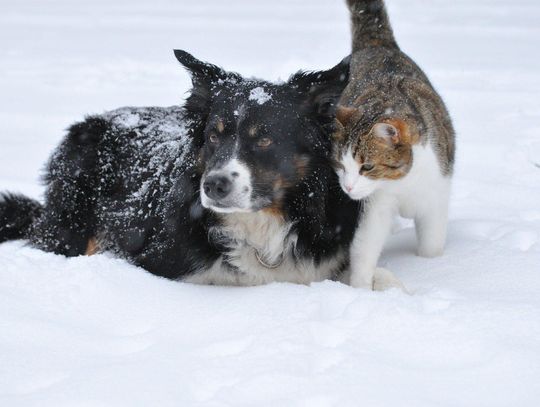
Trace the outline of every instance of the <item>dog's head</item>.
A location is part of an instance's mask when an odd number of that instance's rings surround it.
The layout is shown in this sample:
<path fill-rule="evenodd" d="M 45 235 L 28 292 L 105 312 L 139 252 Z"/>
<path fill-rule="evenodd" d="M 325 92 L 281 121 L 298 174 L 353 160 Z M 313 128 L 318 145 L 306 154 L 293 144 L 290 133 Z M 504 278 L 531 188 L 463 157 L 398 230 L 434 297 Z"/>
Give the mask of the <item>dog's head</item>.
<path fill-rule="evenodd" d="M 187 115 L 193 120 L 193 141 L 200 150 L 201 172 L 200 194 L 202 205 L 216 212 L 226 213 L 237 212 L 252 212 L 264 209 L 279 209 L 288 191 L 296 186 L 317 165 L 317 161 L 328 158 L 330 153 L 328 129 L 333 123 L 335 103 L 348 82 L 349 64 L 348 58 L 330 70 L 317 72 L 301 72 L 294 75 L 286 83 L 276 84 L 254 79 L 246 79 L 235 73 L 227 72 L 217 66 L 200 61 L 184 51 L 176 50 L 175 55 L 179 62 L 186 67 L 192 78 L 193 88 L 186 102 Z"/>

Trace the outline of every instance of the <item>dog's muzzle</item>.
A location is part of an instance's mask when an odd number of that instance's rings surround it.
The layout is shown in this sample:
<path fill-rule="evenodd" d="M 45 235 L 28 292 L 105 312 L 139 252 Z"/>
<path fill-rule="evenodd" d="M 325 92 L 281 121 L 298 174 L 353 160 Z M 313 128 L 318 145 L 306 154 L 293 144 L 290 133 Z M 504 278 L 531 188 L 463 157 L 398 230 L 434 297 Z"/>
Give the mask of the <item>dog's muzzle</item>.
<path fill-rule="evenodd" d="M 201 181 L 201 201 L 203 206 L 212 210 L 223 213 L 242 212 L 249 212 L 252 208 L 251 196 L 252 190 L 250 171 L 246 165 L 234 158 L 224 166 L 218 169 L 211 170 L 205 175 Z"/>

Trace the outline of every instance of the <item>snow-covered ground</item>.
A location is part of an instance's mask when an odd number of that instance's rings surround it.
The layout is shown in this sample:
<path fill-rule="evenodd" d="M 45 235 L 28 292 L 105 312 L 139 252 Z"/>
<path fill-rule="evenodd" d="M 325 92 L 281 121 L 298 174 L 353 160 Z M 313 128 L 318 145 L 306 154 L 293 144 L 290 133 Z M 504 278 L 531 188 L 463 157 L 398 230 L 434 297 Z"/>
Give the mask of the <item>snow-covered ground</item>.
<path fill-rule="evenodd" d="M 23 247 L 21 241 L 0 245 L 0 406 L 408 406 L 535 407 L 540 405 L 540 109 L 540 3 L 536 0 L 387 0 L 399 43 L 427 72 L 448 103 L 458 132 L 458 154 L 447 249 L 443 257 L 431 260 L 415 257 L 414 229 L 406 222 L 390 241 L 381 262 L 400 277 L 413 294 L 365 292 L 332 282 L 303 286 L 279 284 L 253 288 L 202 287 L 162 280 L 107 255 L 68 259 Z M 297 68 L 327 68 L 347 54 L 349 46 L 348 19 L 343 2 L 334 0 L 152 0 L 96 0 L 88 2 L 61 0 L 0 0 L 0 187 L 39 197 L 43 192 L 37 181 L 41 167 L 69 124 L 85 115 L 124 105 L 168 105 L 180 103 L 190 81 L 172 56 L 172 48 L 184 48 L 199 57 L 241 72 L 269 79 L 285 78 Z"/>

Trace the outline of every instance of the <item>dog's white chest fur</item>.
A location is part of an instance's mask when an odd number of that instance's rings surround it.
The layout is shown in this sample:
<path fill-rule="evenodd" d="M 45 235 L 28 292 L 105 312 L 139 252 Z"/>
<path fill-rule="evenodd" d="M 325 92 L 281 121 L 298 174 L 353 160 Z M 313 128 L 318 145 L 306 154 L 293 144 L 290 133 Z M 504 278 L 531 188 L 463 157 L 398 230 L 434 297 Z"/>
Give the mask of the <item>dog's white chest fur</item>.
<path fill-rule="evenodd" d="M 331 278 L 342 262 L 344 257 L 343 253 L 337 255 L 330 259 L 316 264 L 311 258 L 297 258 L 295 251 L 297 236 L 291 232 L 292 225 L 278 216 L 260 211 L 253 213 L 240 213 L 223 215 L 224 225 L 211 231 L 215 237 L 222 238 L 224 243 L 229 247 L 229 251 L 221 257 L 209 268 L 187 277 L 184 281 L 201 284 L 230 285 L 258 285 L 273 282 L 289 282 L 306 284 Z"/>

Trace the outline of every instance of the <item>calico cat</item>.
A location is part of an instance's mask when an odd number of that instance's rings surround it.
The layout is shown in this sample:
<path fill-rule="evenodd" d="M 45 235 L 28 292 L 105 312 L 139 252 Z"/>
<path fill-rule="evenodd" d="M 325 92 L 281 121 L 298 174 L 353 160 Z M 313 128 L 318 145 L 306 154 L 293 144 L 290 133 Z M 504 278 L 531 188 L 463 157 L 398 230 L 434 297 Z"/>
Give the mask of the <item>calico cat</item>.
<path fill-rule="evenodd" d="M 373 277 L 379 256 L 390 230 L 394 213 L 415 220 L 418 243 L 418 255 L 428 257 L 442 255 L 445 242 L 450 182 L 453 170 L 455 149 L 455 136 L 450 117 L 444 103 L 420 68 L 398 47 L 382 0 L 347 0 L 352 19 L 353 47 L 350 82 L 342 94 L 337 111 L 337 129 L 334 144 L 340 186 L 354 200 L 366 199 L 365 214 L 357 229 L 351 249 L 351 286 L 373 288 Z"/>

